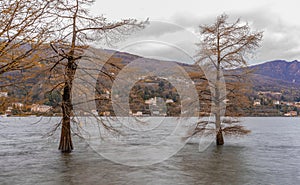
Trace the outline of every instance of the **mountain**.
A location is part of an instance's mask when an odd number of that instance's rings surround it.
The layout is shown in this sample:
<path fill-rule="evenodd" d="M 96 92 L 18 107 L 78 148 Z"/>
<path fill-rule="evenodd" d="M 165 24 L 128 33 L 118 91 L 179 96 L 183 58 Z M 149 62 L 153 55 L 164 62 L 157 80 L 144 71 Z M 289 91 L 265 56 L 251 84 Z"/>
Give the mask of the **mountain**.
<path fill-rule="evenodd" d="M 287 83 L 296 84 L 300 84 L 300 62 L 296 60 L 289 62 L 282 60 L 277 60 L 273 61 L 267 62 L 257 65 L 249 67 L 255 70 L 254 73 L 255 74 L 263 76 L 273 78 L 271 79 L 283 81 Z"/>
<path fill-rule="evenodd" d="M 253 74 L 249 77 L 252 82 L 254 91 L 253 95 L 257 94 L 260 91 L 266 91 L 281 92 L 285 96 L 289 98 L 286 98 L 292 100 L 295 98 L 300 98 L 300 62 L 296 60 L 290 62 L 282 60 L 276 60 L 270 61 L 260 64 L 247 67 L 252 70 L 253 70 Z M 101 50 L 101 51 L 109 54 L 113 58 L 119 58 L 121 63 L 124 65 L 126 65 L 133 61 L 137 60 L 143 63 L 149 61 L 158 61 L 154 59 L 150 59 L 128 53 L 111 50 Z M 166 61 L 161 63 L 161 68 L 168 69 L 168 66 L 176 64 L 180 66 L 191 76 L 197 77 L 196 73 L 200 70 L 194 65 L 185 64 L 178 61 L 176 62 Z M 41 80 L 37 78 L 34 80 L 37 82 Z M 19 92 L 14 94 L 20 94 Z M 37 84 L 42 84 L 40 83 L 34 83 Z M 38 92 L 42 94 L 42 92 Z"/>
<path fill-rule="evenodd" d="M 255 89 L 265 90 L 266 87 L 270 88 L 274 90 L 280 91 L 284 88 L 293 88 L 300 89 L 300 62 L 296 60 L 290 62 L 283 60 L 273 60 L 275 61 L 270 61 L 262 63 L 257 65 L 250 66 L 247 68 L 253 71 L 251 78 Z M 117 58 L 121 58 L 123 64 L 127 64 L 136 59 L 144 59 L 143 57 L 138 56 L 123 52 L 116 52 L 113 56 Z M 166 62 L 166 65 L 170 65 L 175 64 L 179 65 L 183 67 L 189 72 L 196 71 L 197 69 L 193 71 L 194 65 L 184 64 L 179 61 L 174 63 L 170 62 Z M 149 59 L 151 60 L 156 61 L 153 59 Z"/>
<path fill-rule="evenodd" d="M 249 67 L 249 69 L 253 70 L 253 75 L 252 73 L 251 79 L 253 84 L 253 88 L 258 91 L 276 91 L 278 92 L 295 90 L 299 91 L 300 89 L 300 62 L 296 60 L 290 62 L 282 60 L 273 60 L 275 61 L 271 61 Z"/>
<path fill-rule="evenodd" d="M 265 91 L 282 92 L 288 96 L 300 97 L 300 62 L 296 60 L 290 62 L 283 60 L 273 60 L 275 61 L 270 61 L 248 67 L 253 73 L 249 77 L 252 83 L 255 95 L 259 91 Z M 123 64 L 126 65 L 132 61 L 136 60 L 138 59 L 142 63 L 147 61 L 151 61 L 155 62 L 155 59 L 150 59 L 124 52 L 118 52 L 109 50 L 108 52 L 113 53 L 113 57 L 120 58 Z M 176 64 L 183 67 L 188 74 L 196 73 L 200 70 L 193 65 L 186 64 L 179 61 L 175 62 L 167 62 L 167 61 L 163 63 L 167 66 L 162 66 L 160 67 L 165 68 L 170 65 L 174 65 Z M 228 73 L 237 72 L 242 69 L 237 69 L 233 71 L 231 70 L 224 72 Z"/>
<path fill-rule="evenodd" d="M 249 77 L 252 82 L 253 90 L 254 91 L 249 94 L 253 95 L 257 95 L 259 91 L 267 91 L 278 92 L 282 93 L 282 100 L 286 100 L 293 101 L 300 98 L 300 62 L 296 60 L 290 62 L 283 60 L 275 60 L 247 67 L 253 72 Z M 123 52 L 115 52 L 113 57 L 121 58 L 123 64 L 127 64 L 134 60 L 138 59 L 141 61 L 149 61 L 147 60 L 156 61 L 153 59 L 148 59 L 138 56 Z M 188 74 L 191 74 L 199 72 L 199 68 L 196 68 L 195 65 L 191 65 L 182 63 L 178 62 L 165 62 L 165 65 L 175 65 L 176 64 L 184 68 Z M 238 71 L 241 69 L 237 69 L 233 71 Z M 232 73 L 231 70 L 226 72 Z M 165 66 L 160 67 L 165 68 Z"/>

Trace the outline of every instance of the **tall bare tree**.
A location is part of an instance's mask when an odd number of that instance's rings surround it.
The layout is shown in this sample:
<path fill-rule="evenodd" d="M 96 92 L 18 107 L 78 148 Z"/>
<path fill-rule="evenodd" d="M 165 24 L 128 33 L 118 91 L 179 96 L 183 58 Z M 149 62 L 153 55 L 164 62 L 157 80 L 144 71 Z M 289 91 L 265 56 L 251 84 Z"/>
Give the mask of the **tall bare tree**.
<path fill-rule="evenodd" d="M 200 25 L 200 35 L 201 39 L 199 45 L 199 50 L 197 63 L 201 65 L 207 63 L 214 67 L 213 71 L 215 72 L 214 79 L 210 81 L 210 85 L 213 90 L 212 97 L 213 113 L 215 118 L 216 144 L 219 145 L 224 145 L 223 132 L 227 131 L 230 132 L 239 132 L 241 127 L 222 128 L 222 117 L 222 104 L 224 105 L 227 100 L 227 97 L 223 95 L 225 86 L 222 86 L 222 80 L 223 73 L 226 75 L 224 71 L 247 66 L 246 57 L 254 51 L 258 47 L 260 42 L 262 39 L 262 32 L 255 32 L 251 31 L 250 26 L 246 23 L 242 23 L 239 19 L 232 23 L 227 23 L 228 16 L 224 14 L 217 17 L 216 21 L 211 25 Z M 240 102 L 240 101 L 242 96 L 234 96 L 234 93 L 241 92 L 243 81 L 241 83 L 237 79 L 242 75 L 241 74 L 227 74 L 227 78 L 226 91 L 235 97 L 234 101 L 228 103 L 233 103 L 230 107 L 235 106 L 234 102 Z M 237 78 L 235 80 L 231 77 Z"/>
<path fill-rule="evenodd" d="M 70 125 L 72 113 L 72 101 L 71 93 L 75 74 L 79 60 L 82 56 L 84 49 L 88 47 L 90 42 L 103 40 L 108 43 L 114 39 L 118 39 L 121 35 L 129 33 L 137 29 L 140 29 L 144 27 L 145 22 L 139 22 L 134 19 L 126 19 L 115 22 L 110 22 L 103 16 L 91 16 L 88 9 L 94 2 L 94 0 L 55 0 L 53 6 L 53 10 L 51 14 L 51 18 L 55 18 L 56 30 L 56 35 L 57 39 L 52 42 L 51 46 L 57 55 L 57 60 L 50 70 L 52 70 L 59 66 L 63 66 L 64 79 L 62 85 L 62 111 L 63 115 L 62 122 L 61 136 L 59 148 L 62 152 L 71 152 L 73 149 L 73 145 L 71 137 L 71 125 Z"/>

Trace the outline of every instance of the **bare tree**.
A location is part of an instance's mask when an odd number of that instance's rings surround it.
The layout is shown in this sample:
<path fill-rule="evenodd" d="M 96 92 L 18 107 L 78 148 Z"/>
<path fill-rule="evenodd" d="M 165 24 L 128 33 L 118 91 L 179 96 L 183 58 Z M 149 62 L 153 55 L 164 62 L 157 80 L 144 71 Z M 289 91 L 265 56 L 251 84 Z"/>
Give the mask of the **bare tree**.
<path fill-rule="evenodd" d="M 49 22 L 45 21 L 47 17 L 46 16 L 46 11 L 48 11 L 49 5 L 49 1 L 43 1 L 35 0 L 31 1 L 25 0 L 8 0 L 4 1 L 0 1 L 0 76 L 7 72 L 27 69 L 37 64 L 38 52 L 37 50 L 39 50 L 41 45 L 46 41 L 48 37 L 49 27 Z"/>
<path fill-rule="evenodd" d="M 18 102 L 25 102 L 29 99 L 27 95 L 31 86 L 29 82 L 33 82 L 34 76 L 39 72 L 32 73 L 32 67 L 36 71 L 41 68 L 41 63 L 40 63 L 45 44 L 50 34 L 51 22 L 48 21 L 47 13 L 50 8 L 50 1 L 30 0 L 5 0 L 0 2 L 0 89 L 9 92 L 9 97 L 2 99 L 1 103 L 4 110 L 11 104 L 8 103 L 13 101 Z"/>
<path fill-rule="evenodd" d="M 62 66 L 63 76 L 63 83 L 59 85 L 62 87 L 62 112 L 63 116 L 62 121 L 61 137 L 59 147 L 62 152 L 71 152 L 73 149 L 73 145 L 71 137 L 71 127 L 70 125 L 72 113 L 72 101 L 71 93 L 75 74 L 79 60 L 82 56 L 84 51 L 88 47 L 88 44 L 94 41 L 98 41 L 103 40 L 108 43 L 114 39 L 118 39 L 121 35 L 130 33 L 130 32 L 144 27 L 145 22 L 139 22 L 134 19 L 126 19 L 115 22 L 110 22 L 103 16 L 91 16 L 87 8 L 93 4 L 94 0 L 57 0 L 53 5 L 53 10 L 51 14 L 51 18 L 55 18 L 56 32 L 56 39 L 52 41 L 51 47 L 56 54 L 56 62 L 51 68 L 52 71 L 59 66 Z"/>
<path fill-rule="evenodd" d="M 210 81 L 210 85 L 213 91 L 211 94 L 212 98 L 213 113 L 215 117 L 216 137 L 216 145 L 224 145 L 223 132 L 234 133 L 238 132 L 243 133 L 247 133 L 247 131 L 243 131 L 241 126 L 233 126 L 225 128 L 222 128 L 221 122 L 222 110 L 222 105 L 226 104 L 227 98 L 223 94 L 225 86 L 222 86 L 222 81 L 223 71 L 247 66 L 246 57 L 258 47 L 262 37 L 262 32 L 252 32 L 248 24 L 246 23 L 242 23 L 239 19 L 233 23 L 227 23 L 228 16 L 225 14 L 218 16 L 214 24 L 210 25 L 200 25 L 200 33 L 201 39 L 199 45 L 199 50 L 197 63 L 201 65 L 205 64 L 209 64 L 214 67 L 213 71 L 215 72 L 214 79 Z M 227 103 L 232 103 L 232 107 L 236 106 L 238 102 L 242 102 L 242 90 L 241 92 L 243 81 L 238 80 L 242 73 L 236 74 L 230 74 L 223 72 L 226 80 L 226 91 L 230 93 L 232 102 Z M 240 96 L 237 96 L 238 92 Z"/>

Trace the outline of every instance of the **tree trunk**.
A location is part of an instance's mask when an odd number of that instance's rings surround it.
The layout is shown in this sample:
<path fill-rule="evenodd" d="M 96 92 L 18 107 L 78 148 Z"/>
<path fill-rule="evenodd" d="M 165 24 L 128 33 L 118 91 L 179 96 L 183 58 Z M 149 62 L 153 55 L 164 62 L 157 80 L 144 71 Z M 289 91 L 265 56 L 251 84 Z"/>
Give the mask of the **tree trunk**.
<path fill-rule="evenodd" d="M 222 129 L 219 129 L 216 136 L 216 144 L 219 145 L 224 145 L 224 141 L 222 131 Z"/>
<path fill-rule="evenodd" d="M 215 88 L 215 117 L 216 133 L 217 131 L 216 138 L 216 144 L 218 145 L 222 145 L 224 144 L 223 133 L 222 135 L 221 118 L 221 106 L 222 100 L 220 92 L 222 90 L 220 86 L 220 81 L 221 83 L 220 76 L 220 62 L 218 62 L 217 70 L 217 74 Z M 219 57 L 220 55 L 219 53 L 218 55 L 218 61 L 220 61 Z"/>
<path fill-rule="evenodd" d="M 72 104 L 71 100 L 72 84 L 73 80 L 76 69 L 76 66 L 73 60 L 70 60 L 66 68 L 66 79 L 63 91 L 62 100 L 62 114 L 63 112 L 62 125 L 61 136 L 60 140 L 59 149 L 62 152 L 70 153 L 73 149 L 73 145 L 71 137 L 71 126 L 70 126 L 72 110 Z"/>
<path fill-rule="evenodd" d="M 216 116 L 215 120 L 216 118 L 216 144 L 219 145 L 223 145 L 224 143 L 223 135 L 221 125 L 221 116 L 219 108 L 217 108 L 217 111 L 215 115 Z"/>
<path fill-rule="evenodd" d="M 61 152 L 68 153 L 72 152 L 73 148 L 73 145 L 71 137 L 70 120 L 71 119 L 67 116 L 63 115 L 62 127 L 61 134 L 60 142 L 59 146 L 59 150 L 61 150 Z"/>

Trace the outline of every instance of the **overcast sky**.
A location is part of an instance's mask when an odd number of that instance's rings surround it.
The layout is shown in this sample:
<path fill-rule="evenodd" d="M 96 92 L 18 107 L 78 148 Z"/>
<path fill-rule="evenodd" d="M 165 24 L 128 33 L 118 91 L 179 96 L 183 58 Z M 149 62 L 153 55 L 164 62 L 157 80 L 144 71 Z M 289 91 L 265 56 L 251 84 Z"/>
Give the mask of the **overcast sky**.
<path fill-rule="evenodd" d="M 150 26 L 139 33 L 135 34 L 124 43 L 117 46 L 123 50 L 150 57 L 159 58 L 187 60 L 188 56 L 194 57 L 197 48 L 193 45 L 197 42 L 198 25 L 212 23 L 218 15 L 225 13 L 229 15 L 232 21 L 238 18 L 249 23 L 254 30 L 259 30 L 264 31 L 264 36 L 261 48 L 256 53 L 255 58 L 251 59 L 250 64 L 259 63 L 277 59 L 281 59 L 290 61 L 295 60 L 300 60 L 300 20 L 299 3 L 295 0 L 276 1 L 266 0 L 253 0 L 249 1 L 235 0 L 207 0 L 203 1 L 199 0 L 151 0 L 147 1 L 141 0 L 97 0 L 91 10 L 95 14 L 102 14 L 111 20 L 118 20 L 126 18 L 134 18 L 141 20 L 150 19 Z"/>

